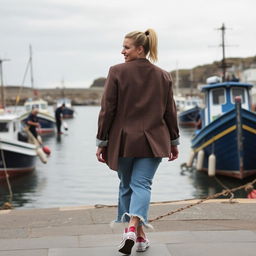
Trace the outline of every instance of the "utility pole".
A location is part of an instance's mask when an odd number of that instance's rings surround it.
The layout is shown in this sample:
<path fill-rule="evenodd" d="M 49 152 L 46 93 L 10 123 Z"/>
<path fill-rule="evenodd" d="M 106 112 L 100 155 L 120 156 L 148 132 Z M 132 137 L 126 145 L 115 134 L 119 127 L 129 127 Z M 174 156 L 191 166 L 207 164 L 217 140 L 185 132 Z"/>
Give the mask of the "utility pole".
<path fill-rule="evenodd" d="M 1 107 L 4 108 L 5 108 L 5 104 L 4 89 L 3 74 L 3 62 L 5 61 L 9 61 L 9 59 L 0 59 L 0 68 L 1 84 Z"/>

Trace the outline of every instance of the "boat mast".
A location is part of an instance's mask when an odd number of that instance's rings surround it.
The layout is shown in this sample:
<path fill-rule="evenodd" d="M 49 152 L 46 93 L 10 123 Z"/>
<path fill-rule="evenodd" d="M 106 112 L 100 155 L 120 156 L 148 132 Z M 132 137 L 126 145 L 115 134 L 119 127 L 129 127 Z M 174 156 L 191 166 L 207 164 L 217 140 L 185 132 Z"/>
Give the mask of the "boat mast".
<path fill-rule="evenodd" d="M 1 108 L 5 108 L 5 104 L 4 89 L 3 74 L 3 62 L 5 61 L 9 61 L 9 59 L 0 59 L 0 68 L 1 84 Z"/>
<path fill-rule="evenodd" d="M 224 22 L 221 27 L 218 29 L 221 30 L 222 34 L 222 41 L 221 45 L 222 49 L 222 59 L 221 63 L 222 73 L 222 80 L 223 82 L 226 81 L 226 69 L 227 67 L 225 55 L 225 34 L 226 28 Z"/>
<path fill-rule="evenodd" d="M 62 93 L 62 98 L 65 98 L 65 84 L 64 77 L 61 81 L 61 82 L 62 87 L 61 85 L 62 89 L 61 87 Z"/>
<path fill-rule="evenodd" d="M 29 45 L 29 54 L 30 58 L 29 56 L 30 70 L 30 74 L 31 86 L 34 90 L 34 84 L 33 69 L 32 54 L 32 47 L 33 46 Z"/>
<path fill-rule="evenodd" d="M 178 66 L 178 62 L 176 62 L 176 77 L 175 81 L 176 93 L 177 97 L 179 94 L 179 73 Z"/>

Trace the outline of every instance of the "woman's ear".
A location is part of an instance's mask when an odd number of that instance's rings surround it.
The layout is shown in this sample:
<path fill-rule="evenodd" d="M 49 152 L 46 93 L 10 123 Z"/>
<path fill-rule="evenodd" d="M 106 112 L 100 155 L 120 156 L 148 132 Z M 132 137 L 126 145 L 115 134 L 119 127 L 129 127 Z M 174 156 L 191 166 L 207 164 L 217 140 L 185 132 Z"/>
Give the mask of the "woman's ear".
<path fill-rule="evenodd" d="M 143 46 L 138 46 L 137 49 L 137 53 L 140 55 L 144 54 L 144 50 Z"/>

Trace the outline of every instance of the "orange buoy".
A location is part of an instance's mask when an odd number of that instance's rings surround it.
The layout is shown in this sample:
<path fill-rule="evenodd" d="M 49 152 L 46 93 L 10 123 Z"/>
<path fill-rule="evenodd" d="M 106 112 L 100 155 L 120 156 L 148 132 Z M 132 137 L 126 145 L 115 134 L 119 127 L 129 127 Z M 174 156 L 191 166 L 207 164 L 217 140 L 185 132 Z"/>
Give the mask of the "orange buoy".
<path fill-rule="evenodd" d="M 245 187 L 245 191 L 247 192 L 247 198 L 252 199 L 256 199 L 256 191 L 253 186 L 253 185 L 250 184 Z"/>
<path fill-rule="evenodd" d="M 47 146 L 43 146 L 42 148 L 45 154 L 50 155 L 51 153 L 51 149 Z"/>
<path fill-rule="evenodd" d="M 252 199 L 256 199 L 256 190 L 255 189 L 253 190 L 252 191 L 248 193 L 247 198 Z"/>

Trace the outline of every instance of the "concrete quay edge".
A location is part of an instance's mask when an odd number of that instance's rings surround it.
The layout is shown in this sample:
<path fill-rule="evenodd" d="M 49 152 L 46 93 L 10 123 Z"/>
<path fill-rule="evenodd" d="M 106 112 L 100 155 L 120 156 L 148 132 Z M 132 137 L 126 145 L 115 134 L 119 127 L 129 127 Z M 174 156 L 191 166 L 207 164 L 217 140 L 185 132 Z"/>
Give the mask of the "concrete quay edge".
<path fill-rule="evenodd" d="M 112 230 L 109 225 L 115 216 L 116 210 L 115 206 L 99 208 L 92 206 L 73 206 L 45 209 L 17 209 L 0 211 L 0 256 L 71 256 L 122 255 L 117 251 L 124 225 L 115 225 Z M 204 203 L 154 222 L 153 221 L 154 230 L 148 230 L 148 236 L 152 245 L 146 253 L 137 253 L 133 250 L 132 255 L 150 256 L 154 255 L 181 256 L 207 255 L 211 256 L 220 255 L 255 255 L 256 247 L 256 200 L 248 199 L 235 199 L 235 203 L 230 204 L 228 199 L 210 200 Z M 150 206 L 149 218 L 153 218 L 167 212 L 197 201 L 162 202 L 155 203 Z"/>

